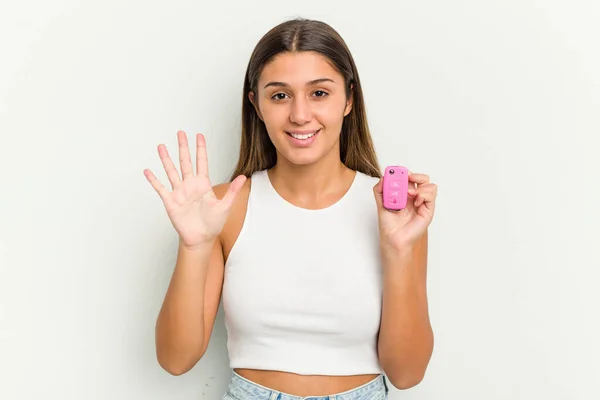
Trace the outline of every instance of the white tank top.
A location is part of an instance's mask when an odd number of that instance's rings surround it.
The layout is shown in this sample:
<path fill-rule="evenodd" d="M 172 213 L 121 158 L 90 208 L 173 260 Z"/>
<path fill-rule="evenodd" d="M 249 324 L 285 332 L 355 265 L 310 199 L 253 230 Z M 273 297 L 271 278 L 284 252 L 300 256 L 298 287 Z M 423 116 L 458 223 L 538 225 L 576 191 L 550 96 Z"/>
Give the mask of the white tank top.
<path fill-rule="evenodd" d="M 285 371 L 299 374 L 330 375 L 350 375 L 382 372 L 377 356 L 377 338 L 380 324 L 383 286 L 379 245 L 377 211 L 372 189 L 379 179 L 358 172 L 349 190 L 338 202 L 324 209 L 310 210 L 294 206 L 282 198 L 271 185 L 267 172 L 263 170 L 253 174 L 244 224 L 225 264 L 222 298 L 227 332 L 227 343 L 231 368 L 246 368 Z"/>

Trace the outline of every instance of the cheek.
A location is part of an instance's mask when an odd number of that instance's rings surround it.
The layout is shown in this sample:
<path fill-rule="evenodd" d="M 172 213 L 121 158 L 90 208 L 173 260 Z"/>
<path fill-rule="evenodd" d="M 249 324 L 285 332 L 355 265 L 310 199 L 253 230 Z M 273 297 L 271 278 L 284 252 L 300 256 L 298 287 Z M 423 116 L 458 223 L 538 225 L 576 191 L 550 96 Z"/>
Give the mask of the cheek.
<path fill-rule="evenodd" d="M 285 121 L 288 116 L 288 111 L 286 107 L 275 105 L 269 105 L 262 108 L 262 113 L 264 121 L 267 126 L 271 126 L 276 125 L 281 123 L 281 121 Z"/>
<path fill-rule="evenodd" d="M 326 104 L 320 105 L 314 108 L 313 115 L 314 119 L 318 120 L 323 124 L 330 127 L 333 126 L 341 125 L 343 121 L 344 114 L 344 108 L 338 104 L 330 103 Z"/>
<path fill-rule="evenodd" d="M 344 116 L 344 110 L 345 104 L 331 101 L 314 104 L 311 109 L 312 119 L 316 121 L 327 128 L 341 126 Z M 290 125 L 290 108 L 285 105 L 279 105 L 265 104 L 262 108 L 262 113 L 265 124 L 269 132 L 278 132 Z"/>
<path fill-rule="evenodd" d="M 263 122 L 266 126 L 269 133 L 273 130 L 280 129 L 282 123 L 285 119 L 285 114 L 282 110 L 275 107 L 263 107 L 261 111 L 263 118 Z"/>

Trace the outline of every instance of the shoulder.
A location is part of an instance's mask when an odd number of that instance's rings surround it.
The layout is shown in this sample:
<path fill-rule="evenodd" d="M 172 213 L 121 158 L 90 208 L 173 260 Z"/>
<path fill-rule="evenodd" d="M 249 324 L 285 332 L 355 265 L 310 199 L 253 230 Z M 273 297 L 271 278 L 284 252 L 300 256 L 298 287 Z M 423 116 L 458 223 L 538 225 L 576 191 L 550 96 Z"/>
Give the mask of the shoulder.
<path fill-rule="evenodd" d="M 248 201 L 250 192 L 251 178 L 248 178 L 245 182 L 242 188 L 238 194 L 234 202 L 226 222 L 221 232 L 220 237 L 224 259 L 227 260 L 229 254 L 238 237 L 245 220 Z M 222 199 L 229 189 L 230 183 L 229 182 L 213 186 L 213 191 L 218 199 Z"/>
<path fill-rule="evenodd" d="M 218 199 L 222 199 L 229 189 L 231 182 L 224 183 L 218 184 L 212 187 L 215 194 Z M 245 182 L 237 198 L 247 196 L 249 192 L 250 188 L 250 184 L 251 178 L 248 178 Z M 237 203 L 238 198 L 236 202 Z M 235 202 L 234 204 L 235 207 Z"/>
<path fill-rule="evenodd" d="M 376 184 L 380 181 L 380 177 L 374 177 L 359 171 L 356 171 L 356 178 L 354 178 L 358 181 L 356 182 L 358 186 L 361 186 L 366 189 L 366 188 L 373 189 Z"/>
<path fill-rule="evenodd" d="M 380 177 L 375 177 L 364 173 L 359 171 L 357 171 L 357 174 L 361 176 L 364 180 L 366 180 L 370 182 L 374 185 L 380 180 Z"/>
<path fill-rule="evenodd" d="M 227 222 L 232 219 L 235 219 L 244 216 L 247 204 L 250 191 L 251 182 L 251 178 L 248 178 L 244 183 L 240 191 L 236 197 L 234 202 Z M 230 182 L 223 183 L 213 186 L 213 190 L 215 195 L 218 199 L 222 199 L 228 191 L 231 184 Z"/>

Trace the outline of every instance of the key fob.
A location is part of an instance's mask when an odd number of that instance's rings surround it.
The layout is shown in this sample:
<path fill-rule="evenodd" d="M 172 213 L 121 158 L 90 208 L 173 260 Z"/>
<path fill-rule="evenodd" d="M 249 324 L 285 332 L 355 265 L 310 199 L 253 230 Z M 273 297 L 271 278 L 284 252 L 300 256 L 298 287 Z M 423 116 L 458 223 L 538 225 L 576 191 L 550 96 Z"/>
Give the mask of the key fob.
<path fill-rule="evenodd" d="M 386 210 L 397 211 L 404 209 L 406 207 L 408 198 L 408 185 L 409 187 L 408 176 L 409 172 L 408 169 L 402 166 L 387 166 L 384 173 L 383 180 L 383 205 Z"/>

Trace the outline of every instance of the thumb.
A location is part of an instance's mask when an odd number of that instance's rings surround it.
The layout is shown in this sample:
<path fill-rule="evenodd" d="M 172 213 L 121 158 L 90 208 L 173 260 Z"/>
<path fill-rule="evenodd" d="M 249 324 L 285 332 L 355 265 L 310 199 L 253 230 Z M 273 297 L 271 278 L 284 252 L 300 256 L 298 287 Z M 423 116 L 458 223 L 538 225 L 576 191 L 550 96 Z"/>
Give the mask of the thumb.
<path fill-rule="evenodd" d="M 245 175 L 239 175 L 231 182 L 227 191 L 223 197 L 221 201 L 221 205 L 224 210 L 229 211 L 235 199 L 241 190 L 246 180 L 247 179 Z"/>
<path fill-rule="evenodd" d="M 382 200 L 383 180 L 384 179 L 380 178 L 377 184 L 373 187 L 373 191 L 378 210 L 380 211 L 383 209 Z"/>

